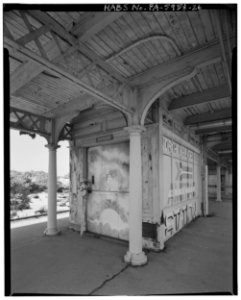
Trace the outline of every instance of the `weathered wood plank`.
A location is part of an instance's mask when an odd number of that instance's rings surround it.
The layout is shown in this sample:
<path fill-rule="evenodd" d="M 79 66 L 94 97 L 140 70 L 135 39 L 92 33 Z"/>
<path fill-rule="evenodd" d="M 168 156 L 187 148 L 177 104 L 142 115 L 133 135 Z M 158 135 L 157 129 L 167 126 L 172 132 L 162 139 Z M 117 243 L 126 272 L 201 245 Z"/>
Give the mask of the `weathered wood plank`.
<path fill-rule="evenodd" d="M 41 35 L 46 33 L 46 32 L 50 30 L 45 26 L 43 26 L 35 30 L 30 32 L 26 35 L 23 36 L 16 41 L 17 42 L 20 44 L 24 45 L 33 40 L 37 38 Z"/>
<path fill-rule="evenodd" d="M 190 95 L 178 98 L 172 101 L 170 105 L 169 106 L 169 110 L 171 110 L 182 109 L 182 108 L 200 104 L 219 100 L 223 99 L 230 98 L 230 94 L 227 85 L 223 85 L 221 86 L 205 90 L 202 92 L 195 93 Z"/>
<path fill-rule="evenodd" d="M 228 126 L 224 126 L 212 127 L 211 128 L 209 127 L 200 129 L 196 129 L 195 132 L 197 134 L 201 134 L 216 133 L 221 132 L 232 131 L 232 125 L 226 125 Z"/>
<path fill-rule="evenodd" d="M 198 115 L 188 117 L 184 120 L 184 124 L 187 125 L 191 125 L 199 123 L 208 122 L 212 122 L 220 120 L 228 119 L 232 118 L 232 110 L 230 109 L 226 109 L 222 110 L 219 110 L 212 113 L 205 113 Z"/>
<path fill-rule="evenodd" d="M 18 51 L 33 61 L 38 63 L 55 74 L 59 75 L 77 84 L 83 91 L 108 104 L 129 113 L 133 112 L 127 107 L 114 100 L 100 91 L 93 88 L 85 84 L 77 78 L 51 62 L 41 57 L 11 40 L 7 38 L 5 38 L 4 42 L 6 47 L 9 48 L 10 52 L 13 51 Z"/>
<path fill-rule="evenodd" d="M 100 13 L 95 13 L 94 16 L 90 16 L 88 19 L 83 22 L 81 22 L 81 21 L 74 26 L 71 30 L 70 32 L 75 35 L 82 41 L 86 41 L 96 34 L 101 31 L 116 20 L 120 18 L 124 13 L 125 12 L 114 13 L 102 12 Z"/>
<path fill-rule="evenodd" d="M 10 79 L 10 88 L 11 94 L 15 93 L 16 91 L 22 87 L 36 76 L 45 69 L 43 65 L 30 61 L 27 62 L 20 66 L 11 74 Z"/>
<path fill-rule="evenodd" d="M 220 57 L 221 53 L 219 45 L 217 41 L 210 43 L 205 45 L 205 46 L 188 52 L 183 55 L 172 60 L 164 63 L 149 70 L 143 74 L 136 76 L 131 79 L 132 84 L 142 85 L 157 79 L 158 78 L 166 77 L 169 75 L 192 65 L 193 66 L 204 63 L 214 58 Z"/>

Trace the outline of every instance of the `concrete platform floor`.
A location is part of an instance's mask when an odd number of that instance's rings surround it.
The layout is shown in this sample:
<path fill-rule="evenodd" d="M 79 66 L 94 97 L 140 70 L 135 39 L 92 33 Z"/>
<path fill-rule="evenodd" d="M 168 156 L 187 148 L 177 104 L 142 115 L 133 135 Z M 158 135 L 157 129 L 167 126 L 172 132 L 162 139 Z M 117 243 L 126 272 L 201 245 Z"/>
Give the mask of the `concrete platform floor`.
<path fill-rule="evenodd" d="M 148 264 L 142 267 L 129 267 L 123 261 L 123 257 L 127 250 L 127 243 L 104 238 L 99 238 L 86 234 L 81 238 L 79 234 L 68 229 L 68 218 L 58 220 L 62 234 L 55 237 L 44 237 L 42 234 L 45 228 L 45 222 L 11 229 L 11 288 L 12 294 L 21 293 L 26 294 L 30 293 L 72 295 L 150 295 L 204 293 L 209 294 L 223 292 L 233 293 L 232 262 L 232 205 L 230 201 L 219 203 L 210 201 L 210 211 L 215 215 L 205 218 L 201 217 L 185 227 L 182 231 L 167 242 L 165 250 L 159 253 L 148 252 Z"/>

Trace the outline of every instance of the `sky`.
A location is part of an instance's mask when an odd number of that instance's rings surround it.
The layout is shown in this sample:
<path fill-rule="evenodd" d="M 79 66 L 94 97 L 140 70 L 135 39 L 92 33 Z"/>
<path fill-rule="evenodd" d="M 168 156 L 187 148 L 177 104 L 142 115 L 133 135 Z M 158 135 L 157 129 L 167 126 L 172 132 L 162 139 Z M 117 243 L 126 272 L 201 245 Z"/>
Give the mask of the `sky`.
<path fill-rule="evenodd" d="M 28 135 L 20 135 L 19 131 L 10 129 L 10 169 L 18 171 L 48 171 L 48 149 L 44 146 L 48 143 L 46 139 L 38 135 L 33 139 Z M 68 141 L 62 141 L 58 143 L 61 147 L 57 149 L 57 176 L 63 176 L 69 173 L 69 145 Z"/>

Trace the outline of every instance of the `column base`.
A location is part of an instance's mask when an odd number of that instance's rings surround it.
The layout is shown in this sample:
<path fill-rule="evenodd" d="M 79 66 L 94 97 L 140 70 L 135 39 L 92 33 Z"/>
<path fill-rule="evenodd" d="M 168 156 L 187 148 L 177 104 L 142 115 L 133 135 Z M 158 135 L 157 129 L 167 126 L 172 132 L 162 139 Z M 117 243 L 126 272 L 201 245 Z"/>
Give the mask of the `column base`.
<path fill-rule="evenodd" d="M 46 228 L 44 232 L 44 235 L 49 236 L 53 236 L 60 235 L 61 231 L 60 231 L 56 228 L 48 228 L 50 229 Z"/>
<path fill-rule="evenodd" d="M 145 265 L 147 262 L 147 257 L 143 251 L 137 254 L 133 253 L 132 254 L 129 250 L 124 257 L 124 260 L 125 262 L 130 264 L 134 266 L 138 266 Z"/>

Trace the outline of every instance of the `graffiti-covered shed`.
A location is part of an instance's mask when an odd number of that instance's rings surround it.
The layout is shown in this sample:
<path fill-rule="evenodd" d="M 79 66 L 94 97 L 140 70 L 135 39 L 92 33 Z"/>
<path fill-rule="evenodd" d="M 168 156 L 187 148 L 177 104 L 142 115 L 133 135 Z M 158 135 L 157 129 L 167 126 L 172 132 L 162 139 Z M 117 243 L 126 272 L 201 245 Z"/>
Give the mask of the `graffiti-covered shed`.
<path fill-rule="evenodd" d="M 83 6 L 56 6 L 34 7 L 6 5 L 4 9 L 4 47 L 9 58 L 10 72 L 10 126 L 15 129 L 44 136 L 48 143 L 49 157 L 48 208 L 47 236 L 58 234 L 56 215 L 56 155 L 59 141 L 65 139 L 70 140 L 70 215 L 69 226 L 82 235 L 89 232 L 128 241 L 129 247 L 124 260 L 134 265 L 146 264 L 147 257 L 143 249 L 163 250 L 166 241 L 198 216 L 208 215 L 208 196 L 210 187 L 218 201 L 222 201 L 223 194 L 232 192 L 232 104 L 235 100 L 233 89 L 236 46 L 236 5 L 204 6 L 200 5 L 162 6 L 146 5 L 146 11 L 139 11 L 131 5 L 102 5 L 103 11 L 84 11 Z"/>

